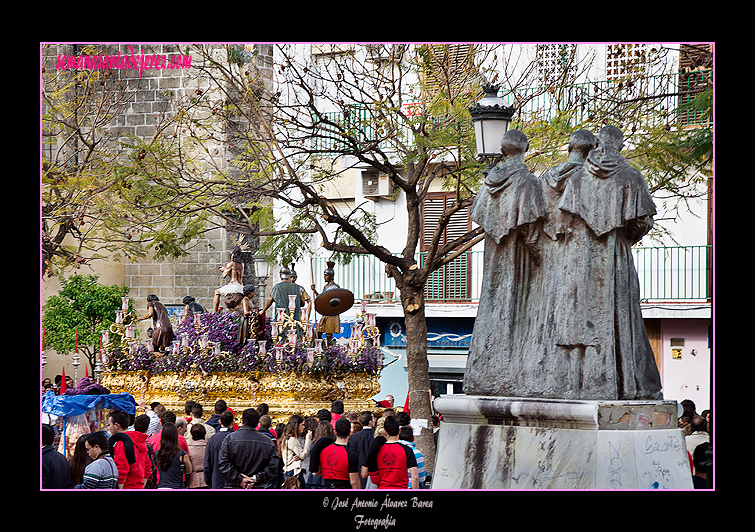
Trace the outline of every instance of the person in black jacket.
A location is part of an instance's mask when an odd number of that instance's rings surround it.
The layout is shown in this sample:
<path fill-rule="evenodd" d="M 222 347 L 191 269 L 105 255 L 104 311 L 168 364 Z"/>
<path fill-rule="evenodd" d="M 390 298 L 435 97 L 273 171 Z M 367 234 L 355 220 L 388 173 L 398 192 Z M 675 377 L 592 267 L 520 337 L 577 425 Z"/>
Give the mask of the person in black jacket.
<path fill-rule="evenodd" d="M 263 487 L 271 481 L 276 478 L 280 459 L 277 453 L 275 444 L 270 437 L 260 433 L 256 430 L 259 420 L 259 415 L 255 408 L 245 409 L 242 415 L 242 427 L 237 431 L 229 435 L 222 441 L 218 457 L 218 466 L 226 481 L 225 488 L 244 488 Z"/>
<path fill-rule="evenodd" d="M 69 465 L 65 456 L 54 448 L 54 430 L 49 424 L 42 424 L 42 489 L 67 489 L 71 488 L 71 483 Z"/>
<path fill-rule="evenodd" d="M 349 439 L 348 447 L 356 453 L 358 458 L 359 467 L 366 466 L 370 446 L 375 436 L 374 429 L 374 416 L 371 411 L 365 410 L 359 415 L 359 421 L 362 425 L 363 429 L 353 434 Z M 366 488 L 368 479 L 366 478 L 360 478 L 362 490 Z"/>
<path fill-rule="evenodd" d="M 218 416 L 219 422 L 219 427 L 214 435 L 210 437 L 207 442 L 205 450 L 204 475 L 208 489 L 217 489 L 225 487 L 225 479 L 223 475 L 220 471 L 218 462 L 220 447 L 224 439 L 233 432 L 234 417 L 232 412 L 226 410 Z"/>

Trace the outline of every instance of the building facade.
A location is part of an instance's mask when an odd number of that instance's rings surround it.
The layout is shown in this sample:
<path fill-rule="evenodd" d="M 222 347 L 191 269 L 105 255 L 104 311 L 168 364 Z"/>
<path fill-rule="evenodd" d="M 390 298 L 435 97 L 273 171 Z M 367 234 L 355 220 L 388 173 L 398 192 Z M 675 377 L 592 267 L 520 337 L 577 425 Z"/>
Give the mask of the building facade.
<path fill-rule="evenodd" d="M 712 405 L 712 334 L 713 198 L 710 182 L 702 181 L 683 207 L 664 190 L 655 191 L 657 231 L 635 247 L 635 265 L 640 279 L 643 316 L 663 383 L 664 398 L 674 400 L 692 399 L 700 411 Z M 551 92 L 536 89 L 567 82 L 580 91 L 605 90 L 634 71 L 635 97 L 655 97 L 671 110 L 691 98 L 685 86 L 707 87 L 712 78 L 711 45 L 606 44 L 602 45 L 521 45 L 515 54 L 511 49 L 502 51 L 499 57 L 518 57 L 520 69 L 533 65 L 532 92 L 538 94 L 520 112 L 534 115 L 549 107 Z M 433 394 L 461 393 L 468 346 L 480 297 L 483 253 L 481 244 L 432 275 L 426 288 L 429 368 Z M 350 263 L 336 266 L 336 282 L 353 291 L 357 300 L 367 301 L 367 311 L 377 315 L 387 364 L 381 380 L 382 393 L 394 395 L 397 405 L 403 404 L 408 390 L 406 356 L 406 332 L 398 293 L 392 280 L 386 277 L 384 265 L 370 255 L 356 257 Z M 359 204 L 373 214 L 380 228 L 378 243 L 398 253 L 403 249 L 406 221 L 405 198 L 389 189 L 378 172 L 346 160 L 340 164 L 348 168 L 330 199 L 341 203 L 345 212 Z M 423 235 L 432 234 L 437 216 L 451 195 L 440 187 L 430 190 L 423 205 Z M 314 241 L 312 274 L 318 283 L 328 257 Z M 678 118 L 679 128 L 712 127 L 712 123 L 686 113 Z M 473 226 L 467 211 L 457 216 L 448 230 L 464 232 Z M 357 304 L 352 314 L 342 316 L 343 334 L 349 336 L 349 326 L 359 308 Z M 421 241 L 416 255 L 420 264 L 425 250 Z M 510 99 L 528 92 L 524 86 Z M 310 267 L 302 268 L 308 278 Z"/>

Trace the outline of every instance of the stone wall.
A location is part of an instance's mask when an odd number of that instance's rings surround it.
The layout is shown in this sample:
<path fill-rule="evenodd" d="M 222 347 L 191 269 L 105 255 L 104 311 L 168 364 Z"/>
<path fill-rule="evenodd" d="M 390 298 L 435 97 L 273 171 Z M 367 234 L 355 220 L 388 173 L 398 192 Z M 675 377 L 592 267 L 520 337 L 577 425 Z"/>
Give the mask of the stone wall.
<path fill-rule="evenodd" d="M 227 250 L 225 232 L 218 228 L 206 233 L 205 238 L 194 241 L 188 255 L 169 262 L 145 260 L 125 265 L 124 283 L 132 289 L 130 294 L 135 300 L 137 309 L 146 309 L 146 297 L 150 294 L 156 294 L 164 304 L 180 304 L 184 296 L 190 295 L 206 308 L 211 308 L 214 290 L 223 282 L 218 268 L 227 262 L 229 254 Z"/>
<path fill-rule="evenodd" d="M 146 312 L 146 296 L 155 293 L 164 304 L 180 304 L 184 296 L 191 295 L 206 308 L 211 308 L 214 290 L 224 283 L 217 268 L 228 262 L 233 237 L 221 229 L 213 229 L 190 244 L 188 256 L 166 261 L 155 261 L 149 258 L 126 264 L 113 263 L 113 268 L 119 270 L 115 277 L 123 276 L 122 281 L 112 281 L 113 275 L 101 275 L 111 280 L 109 284 L 124 284 L 129 287 L 139 315 Z M 127 92 L 131 97 L 123 112 L 114 117 L 110 130 L 112 141 L 124 135 L 134 135 L 144 138 L 154 136 L 158 122 L 175 112 L 175 102 L 199 89 L 205 92 L 209 85 L 207 78 L 198 75 L 198 68 L 128 69 L 116 68 L 110 70 L 111 75 L 124 82 Z M 168 59 L 186 54 L 186 45 L 168 44 L 135 44 L 110 44 L 102 51 L 109 56 L 131 57 L 135 55 L 164 56 Z M 80 57 L 85 44 L 52 44 L 41 46 L 43 68 L 53 69 L 59 66 L 60 57 Z M 255 44 L 256 66 L 264 79 L 270 79 L 272 68 L 272 44 Z M 257 284 L 251 259 L 258 246 L 257 238 L 248 238 L 244 241 L 250 248 L 243 254 L 245 265 L 245 282 Z M 225 54 L 225 44 L 212 45 L 220 58 Z M 226 161 L 234 154 L 225 146 L 219 146 L 228 156 L 222 159 Z M 108 264 L 97 266 L 96 270 L 108 270 Z M 149 321 L 141 322 L 142 329 L 149 327 Z M 43 298 L 51 295 L 46 289 Z"/>

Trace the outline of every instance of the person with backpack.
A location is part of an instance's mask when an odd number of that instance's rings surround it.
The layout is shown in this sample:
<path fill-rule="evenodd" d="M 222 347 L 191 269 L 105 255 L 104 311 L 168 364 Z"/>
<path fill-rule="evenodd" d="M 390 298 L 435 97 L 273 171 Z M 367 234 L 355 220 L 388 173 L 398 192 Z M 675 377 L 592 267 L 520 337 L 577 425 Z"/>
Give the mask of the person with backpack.
<path fill-rule="evenodd" d="M 151 443 L 146 442 L 148 460 L 145 466 L 147 474 L 148 475 L 144 486 L 145 489 L 156 489 L 159 475 L 155 457 L 156 453 Z"/>

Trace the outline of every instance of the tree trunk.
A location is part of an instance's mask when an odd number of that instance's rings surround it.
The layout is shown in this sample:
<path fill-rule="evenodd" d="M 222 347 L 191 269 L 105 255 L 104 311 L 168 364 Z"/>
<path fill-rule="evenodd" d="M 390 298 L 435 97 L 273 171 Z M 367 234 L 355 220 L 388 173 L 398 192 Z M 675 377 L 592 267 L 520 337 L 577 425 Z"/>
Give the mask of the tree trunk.
<path fill-rule="evenodd" d="M 407 339 L 407 360 L 409 393 L 409 407 L 412 419 L 426 419 L 428 423 L 428 428 L 423 428 L 420 435 L 415 438 L 415 444 L 422 453 L 425 461 L 425 468 L 428 473 L 433 473 L 436 450 L 432 427 L 432 411 L 429 372 L 429 365 L 427 357 L 427 325 L 425 317 L 424 286 L 419 287 L 411 286 L 402 287 L 401 298 L 404 311 Z"/>

